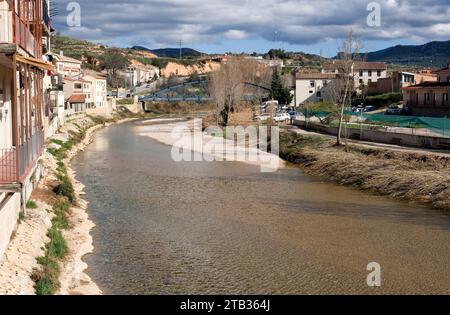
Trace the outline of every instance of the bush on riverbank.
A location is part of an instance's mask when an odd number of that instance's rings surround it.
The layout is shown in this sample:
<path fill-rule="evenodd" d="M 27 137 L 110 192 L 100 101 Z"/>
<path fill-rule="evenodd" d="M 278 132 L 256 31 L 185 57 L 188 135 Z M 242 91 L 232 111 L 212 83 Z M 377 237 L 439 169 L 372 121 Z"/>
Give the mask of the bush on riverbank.
<path fill-rule="evenodd" d="M 334 146 L 334 141 L 319 140 L 320 137 L 308 137 L 291 133 L 285 133 L 280 136 L 280 156 L 287 161 L 305 166 L 306 171 L 314 175 L 320 176 L 337 183 L 350 186 L 399 199 L 413 201 L 430 205 L 438 209 L 450 210 L 450 158 L 431 154 L 423 154 L 377 149 L 369 149 L 361 146 L 351 145 L 344 148 Z"/>
<path fill-rule="evenodd" d="M 65 142 L 58 140 L 52 140 L 55 144 L 59 145 L 59 148 L 52 148 L 48 151 L 54 156 L 57 161 L 56 176 L 59 182 L 52 191 L 61 197 L 53 207 L 54 216 L 52 220 L 52 226 L 49 230 L 47 235 L 50 240 L 45 247 L 45 256 L 36 259 L 41 268 L 35 268 L 31 277 L 35 283 L 36 295 L 53 295 L 59 289 L 59 283 L 60 269 L 59 264 L 66 257 L 68 250 L 67 243 L 61 231 L 71 228 L 67 217 L 71 206 L 76 200 L 75 190 L 72 183 L 69 178 L 66 166 L 64 160 L 67 156 L 67 152 L 73 148 L 78 140 L 72 138 Z"/>

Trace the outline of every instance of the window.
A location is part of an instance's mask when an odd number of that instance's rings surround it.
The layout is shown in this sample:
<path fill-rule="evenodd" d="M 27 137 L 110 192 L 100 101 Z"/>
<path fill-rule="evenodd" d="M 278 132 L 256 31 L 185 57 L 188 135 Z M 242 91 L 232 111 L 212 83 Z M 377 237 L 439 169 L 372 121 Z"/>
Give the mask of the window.
<path fill-rule="evenodd" d="M 443 103 L 448 103 L 449 99 L 449 93 L 444 93 L 443 96 Z"/>
<path fill-rule="evenodd" d="M 315 82 L 316 81 L 312 80 L 310 82 L 310 87 L 315 87 Z"/>
<path fill-rule="evenodd" d="M 368 72 L 368 76 L 371 77 L 372 76 L 372 72 L 370 69 Z"/>
<path fill-rule="evenodd" d="M 380 77 L 381 77 L 381 72 L 379 69 L 377 72 L 377 76 Z"/>
<path fill-rule="evenodd" d="M 75 83 L 74 86 L 75 89 L 82 89 L 82 84 L 78 83 Z"/>
<path fill-rule="evenodd" d="M 449 82 L 450 84 L 450 76 L 447 76 L 447 82 Z"/>
<path fill-rule="evenodd" d="M 318 91 L 316 94 L 317 97 L 320 98 L 322 94 L 321 95 L 321 91 Z"/>
<path fill-rule="evenodd" d="M 361 69 L 359 72 L 359 76 L 362 77 L 363 76 L 363 72 Z"/>
<path fill-rule="evenodd" d="M 364 83 L 363 79 L 360 79 L 359 82 L 361 84 L 363 84 Z"/>

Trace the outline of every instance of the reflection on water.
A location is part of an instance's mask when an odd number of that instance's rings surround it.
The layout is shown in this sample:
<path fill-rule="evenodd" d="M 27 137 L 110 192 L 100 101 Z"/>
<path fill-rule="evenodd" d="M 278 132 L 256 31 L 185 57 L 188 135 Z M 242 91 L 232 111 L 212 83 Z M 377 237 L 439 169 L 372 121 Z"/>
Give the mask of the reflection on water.
<path fill-rule="evenodd" d="M 98 133 L 95 141 L 72 162 L 80 179 L 86 186 L 87 198 L 90 203 L 89 215 L 98 226 L 93 231 L 95 253 L 85 258 L 89 266 L 88 272 L 106 294 L 272 294 L 385 293 L 450 293 L 449 255 L 450 251 L 450 221 L 448 216 L 429 209 L 396 202 L 380 197 L 370 196 L 354 190 L 324 183 L 306 176 L 298 169 L 285 169 L 275 173 L 261 174 L 258 167 L 239 163 L 219 162 L 174 163 L 170 157 L 170 147 L 159 144 L 148 138 L 136 136 L 134 130 L 137 122 L 108 128 Z M 379 290 L 366 287 L 367 264 L 373 261 L 381 263 L 383 285 Z"/>

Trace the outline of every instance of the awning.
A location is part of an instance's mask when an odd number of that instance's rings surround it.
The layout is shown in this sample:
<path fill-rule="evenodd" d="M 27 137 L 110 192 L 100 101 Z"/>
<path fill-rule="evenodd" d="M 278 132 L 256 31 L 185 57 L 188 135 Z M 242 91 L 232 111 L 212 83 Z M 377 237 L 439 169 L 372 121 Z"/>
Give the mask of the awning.
<path fill-rule="evenodd" d="M 46 62 L 45 61 L 30 57 L 26 57 L 18 55 L 16 57 L 16 61 L 28 64 L 39 68 L 44 70 L 55 71 L 55 67 L 51 64 Z"/>

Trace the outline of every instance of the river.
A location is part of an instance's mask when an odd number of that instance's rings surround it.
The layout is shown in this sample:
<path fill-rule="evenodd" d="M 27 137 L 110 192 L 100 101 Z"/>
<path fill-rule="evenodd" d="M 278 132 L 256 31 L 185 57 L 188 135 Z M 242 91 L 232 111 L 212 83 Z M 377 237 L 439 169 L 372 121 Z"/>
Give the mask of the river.
<path fill-rule="evenodd" d="M 105 294 L 391 294 L 450 293 L 450 218 L 442 212 L 419 206 L 368 194 L 349 188 L 327 183 L 304 174 L 300 168 L 289 167 L 274 173 L 261 173 L 259 167 L 237 162 L 175 162 L 170 158 L 171 147 L 159 143 L 147 137 L 138 136 L 139 122 L 132 122 L 107 128 L 98 132 L 93 143 L 76 157 L 72 164 L 80 181 L 86 185 L 86 198 L 89 202 L 89 217 L 98 225 L 92 232 L 95 252 L 84 259 L 89 265 L 88 273 Z M 367 264 L 375 262 L 381 266 L 381 287 L 371 288 L 366 284 Z"/>

